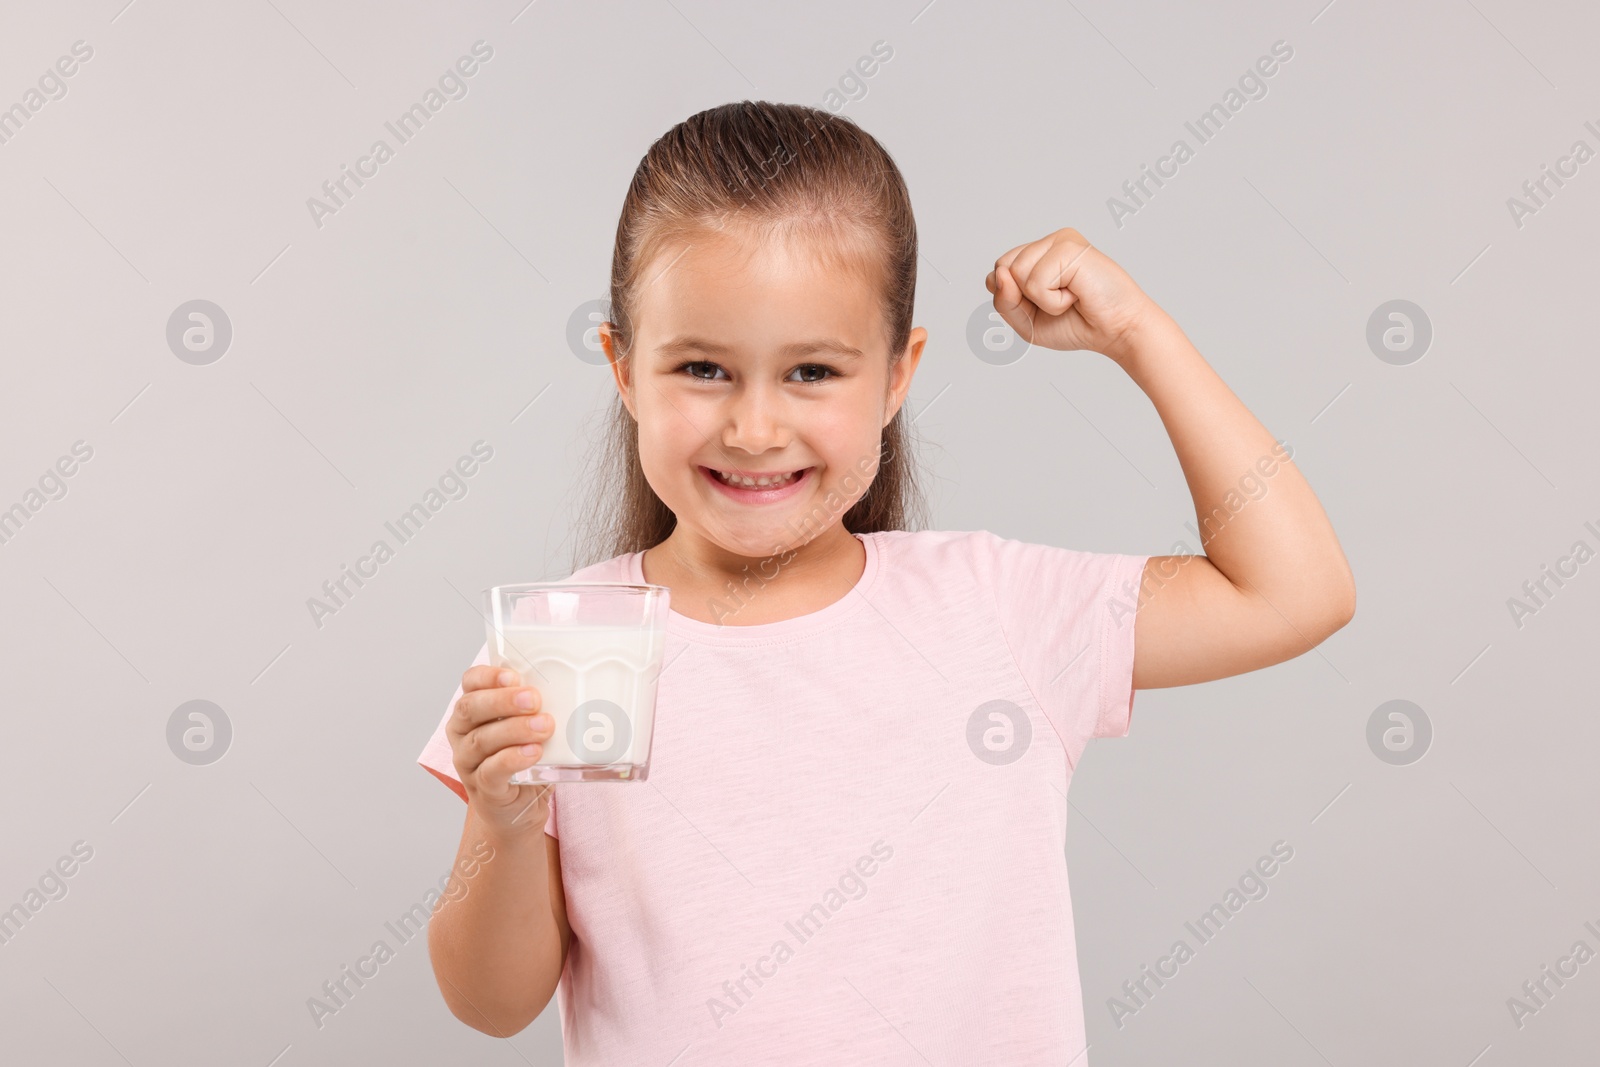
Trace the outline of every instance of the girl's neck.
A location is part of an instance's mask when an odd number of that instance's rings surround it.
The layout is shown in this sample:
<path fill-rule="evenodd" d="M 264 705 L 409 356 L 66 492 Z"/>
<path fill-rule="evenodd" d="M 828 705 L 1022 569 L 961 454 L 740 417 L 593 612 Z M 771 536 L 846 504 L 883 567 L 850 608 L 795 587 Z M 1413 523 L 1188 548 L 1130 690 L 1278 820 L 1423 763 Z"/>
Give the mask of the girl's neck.
<path fill-rule="evenodd" d="M 667 586 L 671 591 L 671 610 L 692 619 L 714 624 L 756 625 L 781 621 L 819 611 L 846 596 L 864 572 L 866 552 L 859 539 L 838 523 L 804 544 L 763 557 L 745 557 L 727 551 L 702 536 L 679 527 L 660 544 L 646 550 L 641 562 L 646 582 Z"/>

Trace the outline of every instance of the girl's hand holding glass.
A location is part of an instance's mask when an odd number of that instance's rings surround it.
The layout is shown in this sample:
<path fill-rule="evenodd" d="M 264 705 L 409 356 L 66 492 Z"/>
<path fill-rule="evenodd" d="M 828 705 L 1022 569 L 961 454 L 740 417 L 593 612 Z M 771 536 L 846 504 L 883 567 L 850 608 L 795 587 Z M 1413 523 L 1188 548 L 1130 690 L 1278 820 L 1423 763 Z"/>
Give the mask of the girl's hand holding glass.
<path fill-rule="evenodd" d="M 471 805 L 491 831 L 507 836 L 542 833 L 548 812 L 547 785 L 521 785 L 510 783 L 511 776 L 536 764 L 555 726 L 551 716 L 542 712 L 542 696 L 537 688 L 522 685 L 520 676 L 513 670 L 478 664 L 463 672 L 462 691 L 446 728 L 456 771 Z"/>

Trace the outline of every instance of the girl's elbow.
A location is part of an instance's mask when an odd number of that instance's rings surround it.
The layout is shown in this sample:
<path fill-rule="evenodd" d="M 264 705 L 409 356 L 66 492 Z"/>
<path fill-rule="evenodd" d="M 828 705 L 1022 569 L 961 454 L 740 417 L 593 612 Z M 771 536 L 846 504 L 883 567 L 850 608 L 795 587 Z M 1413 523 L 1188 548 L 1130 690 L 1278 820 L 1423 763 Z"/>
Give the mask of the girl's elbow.
<path fill-rule="evenodd" d="M 482 1007 L 460 995 L 442 990 L 447 1007 L 455 1018 L 466 1025 L 491 1037 L 510 1038 L 526 1029 L 542 1011 L 544 1004 L 498 1005 L 491 1007 Z M 485 1010 L 495 1012 L 492 1017 L 485 1014 Z"/>
<path fill-rule="evenodd" d="M 1356 591 L 1353 579 L 1347 572 L 1345 579 L 1327 599 L 1327 610 L 1321 636 L 1323 640 L 1344 627 L 1353 619 L 1356 608 Z"/>

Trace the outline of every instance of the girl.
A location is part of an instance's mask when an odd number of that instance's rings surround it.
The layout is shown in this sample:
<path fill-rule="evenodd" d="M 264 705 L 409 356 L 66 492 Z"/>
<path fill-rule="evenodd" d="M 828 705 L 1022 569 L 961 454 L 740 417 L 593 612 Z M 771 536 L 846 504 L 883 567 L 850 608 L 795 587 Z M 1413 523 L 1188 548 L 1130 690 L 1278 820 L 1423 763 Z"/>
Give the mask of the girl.
<path fill-rule="evenodd" d="M 1126 735 L 1134 689 L 1192 684 L 1261 668 L 1308 651 L 1352 618 L 1354 582 L 1330 524 L 1298 469 L 1165 314 L 1119 267 L 1070 228 L 1008 250 L 985 279 L 998 313 L 1035 347 L 1103 352 L 1149 396 L 1171 437 L 1207 538 L 1205 555 L 1107 554 L 1020 542 L 989 533 L 905 529 L 920 510 L 903 407 L 928 336 L 910 325 L 918 249 L 908 193 L 890 155 L 851 121 L 809 107 L 745 101 L 695 114 L 652 145 L 632 179 L 618 227 L 603 344 L 619 394 L 610 449 L 621 469 L 602 561 L 577 569 L 571 580 L 666 584 L 672 595 L 648 781 L 626 784 L 511 785 L 553 730 L 537 689 L 478 654 L 419 761 L 467 801 L 455 892 L 429 923 L 430 952 L 443 997 L 456 1017 L 492 1036 L 518 1033 L 557 995 L 568 1066 L 798 1063 L 1087 1064 L 1064 848 L 1070 775 L 1090 738 Z M 1042 475 L 1040 492 L 1063 492 L 1055 466 L 1017 457 Z"/>

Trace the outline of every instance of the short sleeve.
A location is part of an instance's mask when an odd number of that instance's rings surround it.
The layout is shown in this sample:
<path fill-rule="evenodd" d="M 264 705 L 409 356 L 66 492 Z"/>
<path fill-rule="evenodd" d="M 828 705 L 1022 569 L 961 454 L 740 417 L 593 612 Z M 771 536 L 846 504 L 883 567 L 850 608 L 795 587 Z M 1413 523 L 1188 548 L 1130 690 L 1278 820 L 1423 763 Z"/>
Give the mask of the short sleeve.
<path fill-rule="evenodd" d="M 1087 552 L 1007 539 L 983 530 L 976 543 L 993 591 L 1000 627 L 1019 671 L 1066 745 L 1069 767 L 1075 767 L 1089 739 L 1126 737 L 1131 722 L 1135 616 L 1146 555 Z"/>
<path fill-rule="evenodd" d="M 421 752 L 417 762 L 457 794 L 463 801 L 467 800 L 465 789 L 455 771 L 452 753 L 446 732 L 447 725 L 456 703 L 464 693 L 459 681 L 434 732 Z M 556 790 L 552 788 L 548 800 L 548 813 L 545 832 L 552 837 L 559 837 L 556 827 Z M 486 642 L 470 666 L 487 665 L 489 661 L 488 647 Z"/>

